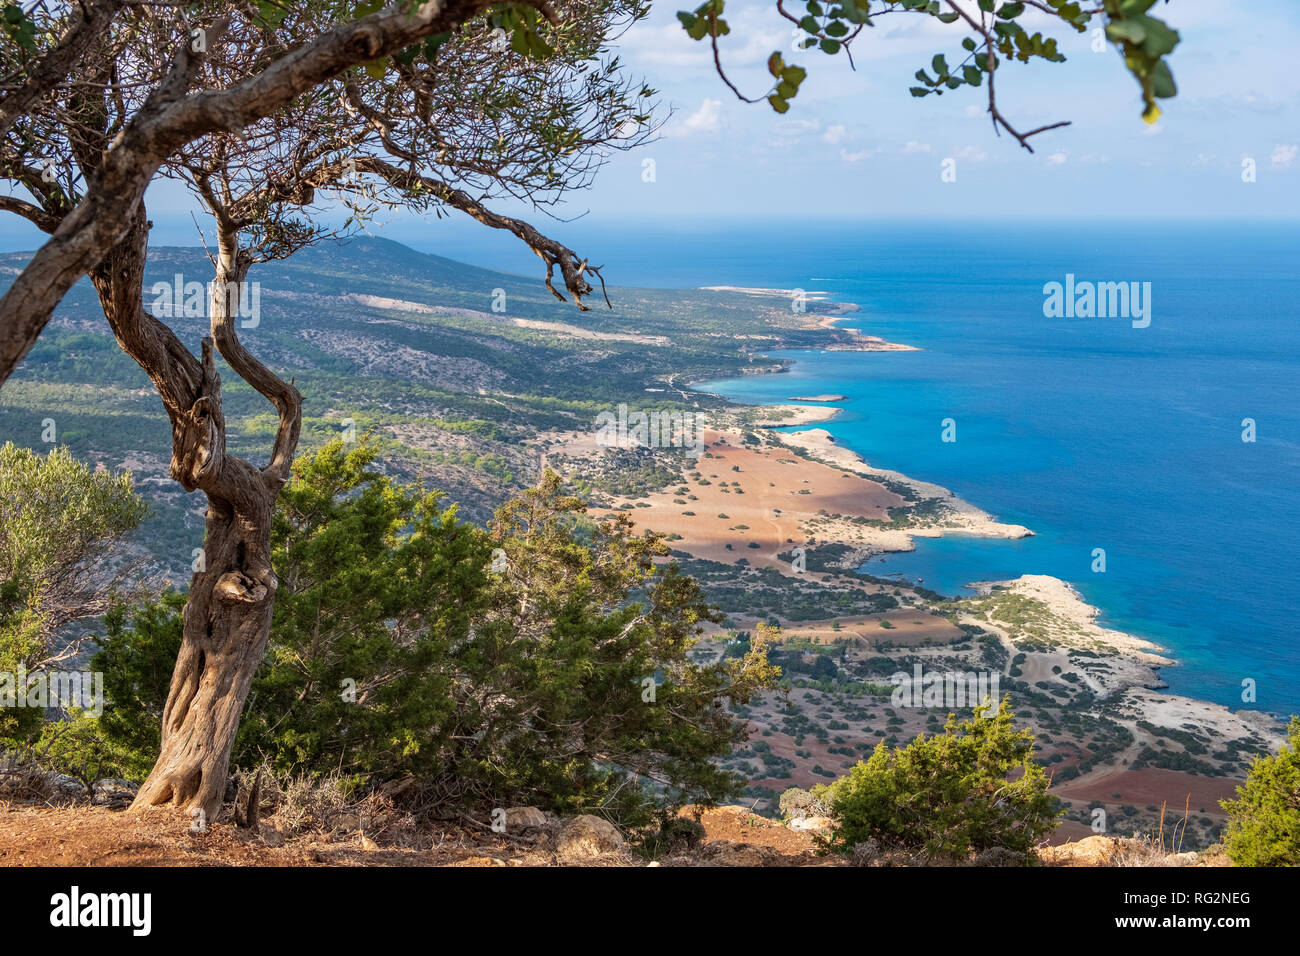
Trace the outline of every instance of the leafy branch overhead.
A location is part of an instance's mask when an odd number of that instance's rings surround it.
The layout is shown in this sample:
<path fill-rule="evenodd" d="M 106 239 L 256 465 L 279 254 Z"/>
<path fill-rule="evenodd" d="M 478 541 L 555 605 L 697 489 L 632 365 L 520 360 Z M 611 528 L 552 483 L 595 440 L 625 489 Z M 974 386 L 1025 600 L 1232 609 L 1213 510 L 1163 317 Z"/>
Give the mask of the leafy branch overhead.
<path fill-rule="evenodd" d="M 1085 9 L 1078 0 L 955 0 L 807 0 L 802 11 L 789 9 L 786 0 L 777 0 L 776 11 L 805 35 L 796 39 L 794 48 L 835 55 L 843 51 L 852 64 L 852 43 L 881 16 L 906 13 L 931 17 L 944 24 L 961 24 L 965 33 L 960 42 L 961 52 L 950 65 L 947 53 L 935 53 L 927 68 L 917 69 L 910 91 L 917 98 L 965 87 L 987 86 L 988 110 L 996 132 L 1004 130 L 1032 153 L 1028 140 L 1036 134 L 1070 124 L 1065 120 L 1020 133 L 998 110 L 994 73 L 1003 62 L 1042 60 L 1055 63 L 1066 61 L 1055 38 L 1038 29 L 1063 24 L 1078 33 L 1087 32 L 1096 19 L 1104 24 L 1090 28 L 1121 52 L 1125 65 L 1140 85 L 1144 120 L 1153 124 L 1161 114 L 1156 101 L 1176 96 L 1176 86 L 1166 58 L 1179 43 L 1179 33 L 1149 12 L 1159 0 L 1102 0 L 1098 7 Z M 723 15 L 726 0 L 708 0 L 693 11 L 676 14 L 690 37 L 697 41 L 709 39 L 718 75 L 741 100 L 753 103 L 765 97 L 776 112 L 785 114 L 807 74 L 801 66 L 787 65 L 778 50 L 767 61 L 774 84 L 763 97 L 745 97 L 728 77 L 722 65 L 719 38 L 732 33 Z"/>

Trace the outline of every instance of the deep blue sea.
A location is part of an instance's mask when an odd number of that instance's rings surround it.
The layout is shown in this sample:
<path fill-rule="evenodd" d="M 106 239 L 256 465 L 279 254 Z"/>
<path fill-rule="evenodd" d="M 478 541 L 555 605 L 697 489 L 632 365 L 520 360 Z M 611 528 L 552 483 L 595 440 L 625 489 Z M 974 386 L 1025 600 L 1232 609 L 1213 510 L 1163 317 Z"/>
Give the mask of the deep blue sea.
<path fill-rule="evenodd" d="M 892 222 L 654 229 L 591 236 L 623 283 L 666 286 L 733 285 L 825 290 L 863 307 L 843 325 L 923 349 L 893 353 L 791 352 L 792 373 L 698 385 L 744 402 L 778 402 L 804 394 L 839 393 L 849 397 L 828 430 L 874 464 L 942 484 L 1004 521 L 1028 525 L 1037 536 L 1016 542 L 953 537 L 919 542 L 916 552 L 868 562 L 870 573 L 900 572 L 938 591 L 956 595 L 967 582 L 1045 572 L 1066 579 L 1103 612 L 1103 623 L 1153 639 L 1180 662 L 1161 673 L 1174 691 L 1240 708 L 1243 678 L 1257 683 L 1257 709 L 1283 714 L 1300 712 L 1300 650 L 1296 622 L 1300 516 L 1300 224 L 1272 222 L 1052 222 L 1037 224 L 908 224 Z M 1079 280 L 1151 282 L 1151 326 L 1135 329 L 1127 318 L 1045 318 L 1043 286 L 1071 273 Z M 942 421 L 955 420 L 957 441 L 941 442 Z M 1106 571 L 1092 571 L 1095 548 L 1105 549 Z M 1255 420 L 1257 441 L 1242 441 L 1246 418 Z"/>

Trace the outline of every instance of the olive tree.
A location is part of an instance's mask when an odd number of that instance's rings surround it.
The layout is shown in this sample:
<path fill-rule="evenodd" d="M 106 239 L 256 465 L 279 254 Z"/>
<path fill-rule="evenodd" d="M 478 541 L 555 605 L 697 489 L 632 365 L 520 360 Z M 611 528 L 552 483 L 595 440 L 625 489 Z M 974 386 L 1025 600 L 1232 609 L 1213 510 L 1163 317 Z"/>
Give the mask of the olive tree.
<path fill-rule="evenodd" d="M 525 238 L 547 260 L 547 285 L 558 264 L 567 290 L 580 305 L 595 270 L 571 251 L 515 218 L 496 216 L 484 203 L 503 190 L 542 201 L 584 181 L 611 150 L 635 145 L 651 128 L 641 87 L 628 83 L 604 55 L 606 39 L 645 9 L 617 0 L 576 0 L 573 30 L 555 29 L 549 42 L 500 47 L 505 22 L 519 38 L 537 29 L 510 5 L 487 18 L 329 79 L 232 129 L 212 129 L 175 145 L 157 162 L 155 173 L 184 180 L 214 223 L 207 334 L 196 357 L 167 322 L 144 305 L 143 278 L 150 224 L 141 199 L 130 212 L 123 232 L 90 268 L 90 277 L 117 342 L 151 377 L 173 430 L 170 475 L 188 491 L 203 491 L 208 502 L 204 547 L 188 592 L 183 640 L 164 713 L 161 755 L 137 797 L 138 805 L 168 804 L 212 814 L 219 807 L 241 711 L 268 639 L 277 582 L 270 560 L 269 534 L 276 498 L 289 475 L 301 428 L 302 397 L 242 344 L 238 331 L 240 296 L 253 266 L 336 234 L 318 223 L 317 191 L 328 191 L 362 217 L 379 204 L 451 205 Z M 26 188 L 33 201 L 8 206 L 60 240 L 69 221 L 81 214 L 131 124 L 151 111 L 159 62 L 174 40 L 170 18 L 135 10 L 84 52 L 68 95 L 29 109 L 9 127 L 0 160 L 6 174 Z M 251 3 L 200 34 L 198 76 L 215 91 L 228 91 L 310 46 L 329 25 L 330 4 L 309 4 L 270 21 Z M 271 403 L 279 416 L 269 461 L 262 466 L 228 452 L 218 358 Z M 548 108 L 520 107 L 539 85 L 547 90 Z M 512 148 L 503 150 L 490 123 L 510 124 Z M 455 148 L 428 146 L 438 137 L 450 138 Z"/>

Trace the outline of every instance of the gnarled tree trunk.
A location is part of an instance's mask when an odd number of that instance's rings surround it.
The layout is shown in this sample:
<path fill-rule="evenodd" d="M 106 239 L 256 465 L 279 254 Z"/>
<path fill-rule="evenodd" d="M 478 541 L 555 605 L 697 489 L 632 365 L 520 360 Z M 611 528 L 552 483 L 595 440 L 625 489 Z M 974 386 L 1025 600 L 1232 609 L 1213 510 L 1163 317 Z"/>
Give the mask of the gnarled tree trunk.
<path fill-rule="evenodd" d="M 275 494 L 254 472 L 240 507 L 210 495 L 204 547 L 205 568 L 194 575 L 184 613 L 183 639 L 162 718 L 160 757 L 135 799 L 135 807 L 170 803 L 186 809 L 200 808 L 211 818 L 219 810 L 226 786 L 229 761 L 242 710 L 269 639 L 275 582 L 269 563 L 269 531 Z"/>
<path fill-rule="evenodd" d="M 183 640 L 162 717 L 160 756 L 132 806 L 169 805 L 215 817 L 225 793 L 230 756 L 244 703 L 267 645 L 277 582 L 271 568 L 269 539 L 275 499 L 289 475 L 301 423 L 301 398 L 292 384 L 282 381 L 242 347 L 235 332 L 240 288 L 250 267 L 233 229 L 220 229 L 216 277 L 210 293 L 210 337 L 203 338 L 201 359 L 195 359 L 167 326 L 142 309 L 142 287 L 148 224 L 141 209 L 126 239 L 114 247 L 91 275 L 119 344 L 150 374 L 172 422 L 173 442 L 171 474 L 187 491 L 203 490 L 209 499 L 202 559 L 192 580 L 184 615 Z M 262 469 L 226 453 L 220 379 L 215 367 L 214 347 L 239 374 L 278 408 L 280 422 L 270 463 Z"/>

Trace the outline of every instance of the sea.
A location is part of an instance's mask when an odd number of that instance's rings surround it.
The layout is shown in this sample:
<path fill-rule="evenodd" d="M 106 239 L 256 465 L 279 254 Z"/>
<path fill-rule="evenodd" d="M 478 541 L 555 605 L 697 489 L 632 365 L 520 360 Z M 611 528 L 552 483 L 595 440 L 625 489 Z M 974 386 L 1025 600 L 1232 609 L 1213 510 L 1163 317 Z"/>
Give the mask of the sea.
<path fill-rule="evenodd" d="M 781 403 L 800 395 L 839 394 L 841 413 L 822 427 L 874 465 L 940 484 L 1004 522 L 1026 525 L 1035 536 L 1013 541 L 957 536 L 916 540 L 916 551 L 874 558 L 861 569 L 875 575 L 899 574 L 947 595 L 969 594 L 969 583 L 1045 573 L 1065 579 L 1101 611 L 1101 624 L 1151 639 L 1178 662 L 1160 673 L 1174 693 L 1282 715 L 1300 712 L 1300 643 L 1297 639 L 1296 592 L 1300 574 L 1300 223 L 1275 220 L 1063 220 L 648 223 L 636 228 L 581 226 L 583 248 L 598 248 L 617 284 L 677 288 L 723 285 L 807 290 L 861 306 L 840 325 L 918 348 L 915 352 L 778 351 L 770 354 L 793 362 L 790 373 L 697 383 L 696 387 L 745 403 Z M 1051 282 L 1082 296 L 1084 286 L 1120 282 L 1137 295 L 1126 315 L 1087 315 L 1049 303 Z M 473 261 L 473 249 L 425 248 Z"/>

